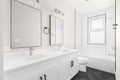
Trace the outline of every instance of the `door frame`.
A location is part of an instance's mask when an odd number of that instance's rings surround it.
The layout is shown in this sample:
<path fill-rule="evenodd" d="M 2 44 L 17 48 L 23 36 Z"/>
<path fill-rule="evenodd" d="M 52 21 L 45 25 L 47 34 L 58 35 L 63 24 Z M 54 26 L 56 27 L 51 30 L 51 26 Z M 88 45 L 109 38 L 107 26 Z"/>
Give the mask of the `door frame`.
<path fill-rule="evenodd" d="M 119 26 L 120 22 L 120 10 L 117 8 L 120 7 L 120 0 L 115 0 L 115 7 L 116 5 L 115 11 L 116 15 L 115 13 L 116 23 L 117 24 L 119 25 L 116 25 L 117 29 L 116 30 L 116 80 L 120 80 L 120 24 Z"/>
<path fill-rule="evenodd" d="M 3 0 L 0 0 L 0 5 L 1 9 L 0 13 L 1 11 L 0 18 L 0 80 L 3 80 L 3 14 L 2 16 L 3 8 Z"/>

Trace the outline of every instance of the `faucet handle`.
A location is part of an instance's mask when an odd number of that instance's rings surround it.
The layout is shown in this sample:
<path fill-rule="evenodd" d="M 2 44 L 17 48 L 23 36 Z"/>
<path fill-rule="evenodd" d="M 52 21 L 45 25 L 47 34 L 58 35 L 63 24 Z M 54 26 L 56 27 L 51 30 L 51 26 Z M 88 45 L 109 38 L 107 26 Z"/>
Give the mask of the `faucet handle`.
<path fill-rule="evenodd" d="M 32 47 L 30 47 L 30 50 L 34 50 L 34 48 Z"/>

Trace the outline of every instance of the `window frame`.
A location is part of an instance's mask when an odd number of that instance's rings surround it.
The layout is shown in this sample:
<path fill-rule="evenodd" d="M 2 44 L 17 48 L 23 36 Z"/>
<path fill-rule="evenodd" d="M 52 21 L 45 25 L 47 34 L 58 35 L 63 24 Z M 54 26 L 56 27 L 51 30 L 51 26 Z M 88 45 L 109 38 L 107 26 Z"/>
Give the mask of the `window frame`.
<path fill-rule="evenodd" d="M 87 42 L 88 44 L 101 45 L 106 45 L 106 21 L 107 23 L 106 18 L 106 14 L 100 14 L 102 15 L 98 15 L 90 17 L 87 18 Z M 90 33 L 95 32 L 101 32 L 99 31 L 104 31 L 104 40 L 105 38 L 104 43 L 95 43 L 97 42 L 94 43 L 90 41 Z M 92 30 L 91 25 L 92 20 L 101 19 L 102 17 L 103 21 L 103 25 L 104 24 L 103 28 L 97 29 Z"/>

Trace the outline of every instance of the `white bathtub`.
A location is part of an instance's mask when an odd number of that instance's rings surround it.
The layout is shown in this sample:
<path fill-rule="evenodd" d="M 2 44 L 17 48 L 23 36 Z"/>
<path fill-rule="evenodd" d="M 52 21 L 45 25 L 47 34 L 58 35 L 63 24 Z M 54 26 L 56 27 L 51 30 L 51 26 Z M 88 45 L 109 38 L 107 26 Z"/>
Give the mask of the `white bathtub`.
<path fill-rule="evenodd" d="M 112 73 L 116 74 L 115 73 L 115 58 L 102 58 L 98 57 L 94 56 L 96 57 L 88 57 L 89 61 L 87 66 L 93 68 L 107 72 Z"/>

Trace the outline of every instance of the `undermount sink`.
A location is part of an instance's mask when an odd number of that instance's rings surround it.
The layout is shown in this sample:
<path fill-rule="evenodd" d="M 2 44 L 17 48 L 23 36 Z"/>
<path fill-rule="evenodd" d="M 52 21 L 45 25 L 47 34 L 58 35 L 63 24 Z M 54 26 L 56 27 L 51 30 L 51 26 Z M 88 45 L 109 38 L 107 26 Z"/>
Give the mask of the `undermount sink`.
<path fill-rule="evenodd" d="M 69 52 L 71 50 L 61 50 L 61 52 Z"/>
<path fill-rule="evenodd" d="M 32 55 L 34 56 L 29 56 L 22 59 L 22 60 L 27 61 L 39 60 L 40 59 L 45 57 L 45 55 Z"/>

